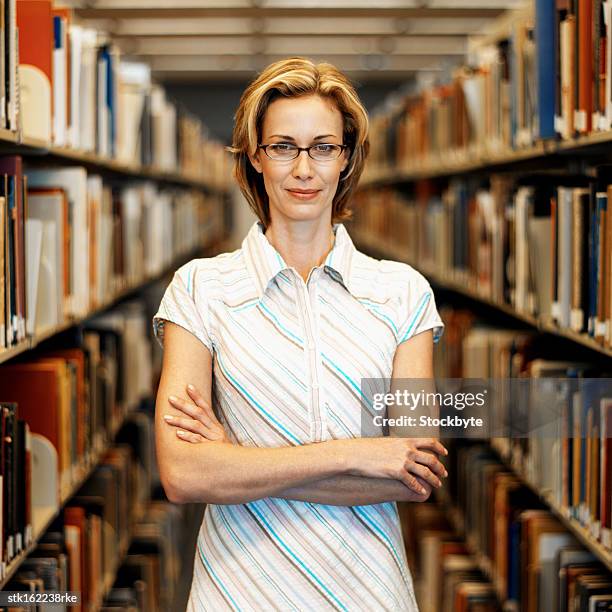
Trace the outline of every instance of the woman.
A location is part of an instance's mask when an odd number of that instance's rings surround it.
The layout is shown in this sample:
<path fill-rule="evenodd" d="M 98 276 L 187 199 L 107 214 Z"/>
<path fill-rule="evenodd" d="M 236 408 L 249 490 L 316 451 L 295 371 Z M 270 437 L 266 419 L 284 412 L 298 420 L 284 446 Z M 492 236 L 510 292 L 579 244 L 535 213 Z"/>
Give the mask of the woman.
<path fill-rule="evenodd" d="M 348 204 L 361 174 L 368 150 L 367 115 L 348 79 L 332 66 L 293 57 L 268 66 L 244 91 L 236 116 L 234 134 L 235 177 L 258 219 L 237 251 L 189 262 L 177 271 L 154 319 L 154 329 L 165 350 L 156 410 L 156 438 L 161 480 L 171 502 L 207 502 L 199 537 L 188 610 L 238 609 L 243 610 L 417 610 L 398 520 L 396 501 L 423 501 L 446 474 L 437 456 L 447 451 L 435 438 L 362 437 L 361 381 L 432 376 L 432 346 L 443 330 L 428 282 L 407 264 L 373 259 L 357 251 L 341 221 L 349 217 Z"/>

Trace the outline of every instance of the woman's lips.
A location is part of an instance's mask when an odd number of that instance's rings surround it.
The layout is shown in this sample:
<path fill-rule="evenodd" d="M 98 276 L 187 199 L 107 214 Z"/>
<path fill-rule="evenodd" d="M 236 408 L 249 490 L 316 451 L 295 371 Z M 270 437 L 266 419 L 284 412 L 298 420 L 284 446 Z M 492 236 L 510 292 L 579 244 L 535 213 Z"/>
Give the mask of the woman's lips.
<path fill-rule="evenodd" d="M 293 197 L 300 200 L 311 200 L 315 198 L 318 194 L 319 190 L 303 192 L 301 191 L 294 191 L 287 188 L 288 193 Z"/>

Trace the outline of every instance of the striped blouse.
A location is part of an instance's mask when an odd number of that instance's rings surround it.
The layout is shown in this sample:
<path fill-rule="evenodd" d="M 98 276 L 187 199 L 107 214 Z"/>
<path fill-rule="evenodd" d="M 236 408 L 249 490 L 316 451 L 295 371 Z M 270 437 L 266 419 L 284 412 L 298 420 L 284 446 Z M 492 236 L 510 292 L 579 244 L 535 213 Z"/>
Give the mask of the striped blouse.
<path fill-rule="evenodd" d="M 212 404 L 233 443 L 257 447 L 291 446 L 361 435 L 361 379 L 383 380 L 381 390 L 388 390 L 396 345 L 425 330 L 432 329 L 436 343 L 444 330 L 428 280 L 407 264 L 371 258 L 356 249 L 343 224 L 334 224 L 335 242 L 323 265 L 313 268 L 306 283 L 294 268 L 288 267 L 264 234 L 262 223 L 255 222 L 238 250 L 210 258 L 194 259 L 177 270 L 153 320 L 154 333 L 163 347 L 163 321 L 171 321 L 193 333 L 213 355 Z M 249 503 L 230 505 L 207 505 L 199 534 L 188 610 L 417 610 L 411 574 L 408 569 L 396 502 L 356 506 L 337 506 L 267 497 Z"/>

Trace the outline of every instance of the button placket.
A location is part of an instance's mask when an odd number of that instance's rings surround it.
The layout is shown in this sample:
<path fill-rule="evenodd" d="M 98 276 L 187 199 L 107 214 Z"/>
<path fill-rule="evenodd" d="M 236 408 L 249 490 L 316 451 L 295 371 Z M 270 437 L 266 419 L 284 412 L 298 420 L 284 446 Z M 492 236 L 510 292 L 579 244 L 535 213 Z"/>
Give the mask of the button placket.
<path fill-rule="evenodd" d="M 298 302 L 303 313 L 303 318 L 305 333 L 305 347 L 308 365 L 309 375 L 310 398 L 309 407 L 311 439 L 314 441 L 321 441 L 324 429 L 323 428 L 319 394 L 318 357 L 317 335 L 315 325 L 315 321 L 310 296 L 309 287 L 297 273 L 298 278 L 297 289 Z M 312 274 L 313 276 L 319 271 L 315 270 Z"/>

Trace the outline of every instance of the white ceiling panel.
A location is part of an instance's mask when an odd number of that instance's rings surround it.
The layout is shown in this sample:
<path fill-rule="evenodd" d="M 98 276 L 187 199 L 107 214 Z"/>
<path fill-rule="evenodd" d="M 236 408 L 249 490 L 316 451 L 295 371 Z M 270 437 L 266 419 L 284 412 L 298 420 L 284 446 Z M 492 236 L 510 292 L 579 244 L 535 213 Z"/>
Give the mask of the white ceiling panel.
<path fill-rule="evenodd" d="M 119 45 L 131 54 L 142 55 L 219 55 L 243 55 L 253 53 L 260 53 L 284 55 L 301 54 L 335 55 L 374 54 L 378 53 L 406 55 L 463 55 L 466 50 L 465 39 L 458 37 L 366 37 L 357 38 L 348 36 L 336 37 L 311 37 L 303 36 L 266 38 L 262 37 L 184 37 L 140 38 L 134 37 L 118 38 Z"/>
<path fill-rule="evenodd" d="M 125 57 L 151 63 L 154 76 L 181 79 L 189 75 L 197 80 L 222 76 L 252 74 L 274 60 L 293 55 L 303 55 L 319 61 L 328 60 L 354 75 L 371 75 L 374 79 L 447 70 L 465 57 L 469 37 L 481 32 L 507 8 L 515 6 L 525 0 L 183 0 L 63 0 L 76 8 L 80 20 L 110 34 L 115 38 Z"/>

